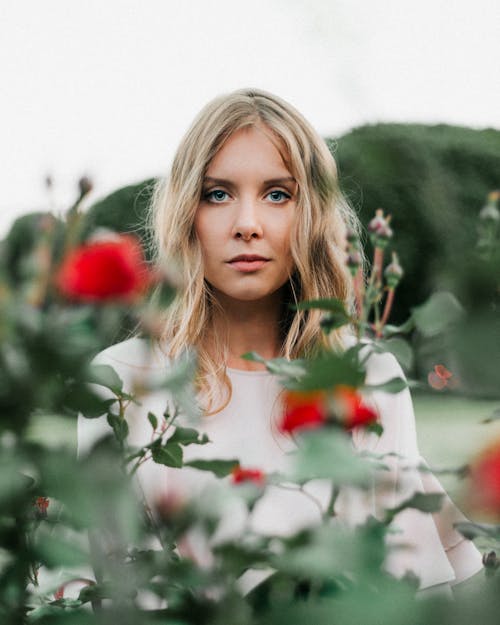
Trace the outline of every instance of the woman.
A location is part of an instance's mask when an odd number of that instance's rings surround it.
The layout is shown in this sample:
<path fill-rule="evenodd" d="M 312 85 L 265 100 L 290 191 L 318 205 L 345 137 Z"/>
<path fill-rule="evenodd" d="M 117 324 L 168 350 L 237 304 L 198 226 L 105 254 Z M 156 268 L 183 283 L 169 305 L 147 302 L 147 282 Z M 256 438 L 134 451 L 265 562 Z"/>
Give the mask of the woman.
<path fill-rule="evenodd" d="M 267 91 L 244 89 L 214 99 L 202 110 L 178 147 L 169 178 L 158 186 L 153 205 L 154 229 L 160 263 L 176 262 L 184 275 L 185 287 L 165 313 L 161 339 L 151 350 L 145 340 L 134 338 L 105 350 L 96 361 L 113 365 L 129 389 L 142 376 L 158 375 L 190 346 L 196 347 L 199 365 L 197 381 L 198 397 L 205 413 L 198 428 L 208 433 L 211 444 L 187 448 L 185 458 L 238 458 L 242 465 L 262 468 L 266 473 L 286 468 L 286 451 L 293 448 L 293 442 L 274 428 L 279 411 L 279 383 L 263 364 L 240 357 L 252 350 L 266 359 L 308 357 L 324 347 L 342 349 L 352 340 L 344 331 L 334 330 L 327 338 L 320 328 L 320 311 L 291 311 L 287 303 L 335 296 L 352 308 L 351 282 L 345 264 L 345 228 L 357 229 L 357 219 L 339 191 L 335 162 L 323 140 L 293 107 Z M 420 590 L 451 587 L 481 569 L 481 558 L 475 547 L 452 528 L 452 522 L 463 518 L 448 498 L 440 513 L 431 516 L 408 508 L 392 524 L 403 532 L 391 541 L 411 544 L 410 549 L 391 552 L 385 567 L 398 577 L 412 570 L 420 579 Z M 381 437 L 358 430 L 352 434 L 355 448 L 383 454 L 394 451 L 413 467 L 420 463 L 411 398 L 407 389 L 395 395 L 373 391 L 371 398 L 385 430 Z M 319 520 L 328 500 L 322 483 L 310 483 L 306 494 L 269 487 L 252 514 L 252 527 L 256 532 L 288 534 Z M 356 524 L 382 508 L 393 506 L 416 492 L 444 492 L 432 474 L 401 470 L 402 460 L 390 458 L 393 489 L 372 499 L 344 490 L 334 506 L 338 516 Z M 186 466 L 181 471 L 146 462 L 138 474 L 147 501 L 152 504 L 165 493 L 198 493 L 209 478 Z M 132 443 L 147 444 L 151 433 L 146 417 L 148 410 L 162 415 L 167 399 L 160 393 L 143 398 L 141 407 L 128 415 Z M 368 360 L 366 384 L 378 384 L 403 373 L 391 354 L 372 354 Z M 102 433 L 105 423 L 80 421 L 80 450 L 85 448 Z M 188 539 L 182 549 L 201 561 L 210 559 L 210 553 Z M 237 535 L 241 528 L 234 516 L 220 536 Z M 242 585 L 246 590 L 259 580 L 251 578 Z"/>

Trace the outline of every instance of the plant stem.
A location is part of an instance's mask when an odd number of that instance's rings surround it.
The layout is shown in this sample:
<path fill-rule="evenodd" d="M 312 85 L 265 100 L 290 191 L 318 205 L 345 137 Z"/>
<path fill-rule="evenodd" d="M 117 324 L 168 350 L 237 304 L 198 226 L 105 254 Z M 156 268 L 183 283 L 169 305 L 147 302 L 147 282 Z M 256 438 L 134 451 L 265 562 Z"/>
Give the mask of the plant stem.
<path fill-rule="evenodd" d="M 377 328 L 377 337 L 382 337 L 382 331 L 389 317 L 392 307 L 394 299 L 395 289 L 388 286 L 388 294 L 386 300 L 382 317 L 379 324 Z"/>
<path fill-rule="evenodd" d="M 336 516 L 334 509 L 336 501 L 340 492 L 340 488 L 333 483 L 332 484 L 331 493 L 327 508 L 324 514 L 324 519 L 328 519 L 328 518 Z"/>

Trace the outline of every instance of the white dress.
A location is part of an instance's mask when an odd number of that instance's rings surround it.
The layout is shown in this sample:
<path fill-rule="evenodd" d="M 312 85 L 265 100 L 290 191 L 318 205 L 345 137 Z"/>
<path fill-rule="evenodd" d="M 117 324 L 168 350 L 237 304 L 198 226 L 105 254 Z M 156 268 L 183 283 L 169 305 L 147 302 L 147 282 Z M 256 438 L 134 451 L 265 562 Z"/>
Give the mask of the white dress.
<path fill-rule="evenodd" d="M 207 433 L 211 442 L 203 446 L 191 445 L 185 448 L 184 460 L 203 458 L 238 459 L 243 467 L 258 468 L 267 473 L 286 470 L 288 459 L 286 452 L 294 448 L 294 442 L 274 428 L 280 404 L 275 401 L 281 388 L 275 375 L 265 371 L 246 371 L 227 368 L 233 389 L 231 401 L 225 409 L 216 415 L 202 418 L 196 429 Z M 423 462 L 418 449 L 413 408 L 409 390 L 396 393 L 372 392 L 369 399 L 378 411 L 384 430 L 380 437 L 360 429 L 353 431 L 353 446 L 359 450 L 367 450 L 380 454 L 395 452 L 405 460 L 392 456 L 384 462 L 390 464 L 393 488 L 382 496 L 372 491 L 367 494 L 353 489 L 342 489 L 335 506 L 336 516 L 350 523 L 361 523 L 368 514 L 376 514 L 381 507 L 393 507 L 417 491 L 427 493 L 444 493 L 442 486 L 432 473 L 402 470 L 404 466 L 414 467 Z M 410 570 L 420 578 L 420 589 L 447 588 L 466 579 L 482 569 L 481 555 L 473 543 L 454 530 L 452 523 L 465 519 L 446 494 L 441 510 L 433 515 L 409 508 L 397 515 L 391 526 L 402 531 L 390 537 L 389 541 L 408 543 L 410 548 L 390 551 L 384 567 L 398 578 Z M 252 513 L 251 528 L 263 534 L 286 535 L 320 521 L 321 511 L 312 499 L 299 492 L 269 486 Z M 124 390 L 131 392 L 133 383 L 142 377 L 159 376 L 168 371 L 168 360 L 160 350 L 150 348 L 150 343 L 143 339 L 133 338 L 106 349 L 95 358 L 95 364 L 110 364 L 124 381 Z M 151 506 L 165 493 L 195 496 L 216 479 L 211 474 L 188 467 L 173 469 L 146 460 L 137 473 L 139 484 L 147 504 Z M 169 400 L 168 394 L 163 391 L 141 396 L 141 407 L 131 405 L 127 414 L 130 444 L 141 445 L 150 443 L 152 430 L 147 418 L 148 410 L 161 417 Z M 392 354 L 371 354 L 367 364 L 367 384 L 378 384 L 394 377 L 405 376 Z M 78 426 L 79 453 L 83 453 L 99 438 L 110 430 L 104 417 L 89 420 L 80 416 Z M 218 540 L 237 535 L 243 529 L 244 519 L 233 513 L 220 529 Z M 308 483 L 308 489 L 325 510 L 330 488 L 321 480 Z M 249 572 L 241 586 L 246 592 L 266 575 Z M 192 540 L 191 552 L 201 560 L 207 556 Z"/>

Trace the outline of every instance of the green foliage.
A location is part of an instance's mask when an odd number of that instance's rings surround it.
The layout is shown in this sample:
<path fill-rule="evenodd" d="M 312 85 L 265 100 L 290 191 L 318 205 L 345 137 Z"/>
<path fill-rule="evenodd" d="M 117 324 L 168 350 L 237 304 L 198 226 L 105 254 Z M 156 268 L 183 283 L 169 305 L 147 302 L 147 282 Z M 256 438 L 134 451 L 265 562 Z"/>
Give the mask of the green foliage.
<path fill-rule="evenodd" d="M 87 624 L 120 623 L 124 625 L 163 623 L 190 625 L 304 623 L 350 625 L 418 623 L 460 625 L 472 609 L 486 622 L 498 613 L 499 573 L 490 565 L 487 600 L 474 596 L 456 610 L 447 603 L 414 601 L 419 581 L 410 575 L 396 581 L 383 567 L 391 549 L 386 538 L 393 518 L 410 508 L 429 515 L 441 509 L 442 495 L 417 492 L 355 525 L 336 517 L 339 494 L 366 496 L 389 472 L 389 454 L 356 453 L 344 422 L 331 418 L 316 424 L 317 429 L 297 431 L 287 472 L 245 476 L 237 458 L 188 458 L 188 452 L 210 443 L 207 435 L 198 430 L 201 411 L 195 395 L 196 355 L 193 351 L 170 365 L 168 370 L 127 384 L 110 365 L 91 364 L 127 314 L 140 328 L 154 327 L 162 312 L 143 299 L 128 307 L 109 298 L 89 305 L 66 301 L 49 278 L 60 264 L 59 250 L 69 251 L 96 226 L 111 227 L 124 205 L 141 211 L 147 207 L 150 184 L 128 188 L 95 205 L 84 220 L 78 208 L 83 194 L 65 216 L 63 241 L 58 240 L 59 224 L 49 219 L 21 251 L 22 226 L 14 228 L 0 258 L 0 540 L 0 621 L 5 624 Z M 366 353 L 394 352 L 408 368 L 413 360 L 410 344 L 400 334 L 417 329 L 421 336 L 437 342 L 442 333 L 466 347 L 468 318 L 452 294 L 440 292 L 412 310 L 408 323 L 390 327 L 379 309 L 383 290 L 382 265 L 372 272 L 366 291 L 357 300 L 359 316 L 350 315 L 338 300 L 304 302 L 298 307 L 325 311 L 321 325 L 324 334 L 351 322 L 358 334 L 356 344 L 341 353 L 325 348 L 313 356 L 292 361 L 281 358 L 266 360 L 253 351 L 245 355 L 277 375 L 284 389 L 304 392 L 330 390 L 340 385 L 351 387 L 349 398 L 357 402 L 356 390 L 398 393 L 408 384 L 398 377 L 373 387 L 366 384 Z M 288 489 L 318 504 L 318 522 L 289 535 L 268 535 L 254 530 L 249 518 L 271 489 Z M 153 478 L 142 470 L 146 462 L 149 469 L 167 471 L 196 470 L 208 486 L 184 501 L 167 488 L 160 500 L 145 501 L 139 491 Z M 78 457 L 63 430 L 74 430 L 77 414 L 107 426 L 106 434 Z M 222 541 L 216 535 L 229 513 L 244 514 L 245 522 L 237 534 Z M 499 526 L 470 523 L 457 526 L 464 534 L 498 540 Z M 145 394 L 168 392 L 169 402 L 162 414 L 153 414 L 141 401 Z M 250 570 L 270 573 L 247 597 L 240 588 L 241 575 Z M 194 537 L 208 554 L 208 564 L 199 562 L 180 547 Z M 150 436 L 139 444 L 132 444 L 131 434 L 139 418 L 144 418 Z M 308 489 L 318 479 L 330 499 L 324 508 Z M 129 221 L 120 219 L 121 227 L 135 229 L 141 221 L 137 212 Z M 81 585 L 75 597 L 66 595 L 67 586 L 76 581 Z M 7 269 L 8 257 L 16 260 L 13 275 Z M 339 409 L 333 402 L 326 407 L 330 417 Z M 488 358 L 487 344 L 478 359 Z"/>
<path fill-rule="evenodd" d="M 481 298 L 492 296 L 487 284 L 485 293 L 476 282 L 476 273 L 468 272 L 470 251 L 474 249 L 477 235 L 477 216 L 488 192 L 499 187 L 500 155 L 500 132 L 493 129 L 477 130 L 440 124 L 432 126 L 417 124 L 376 124 L 359 127 L 339 138 L 326 140 L 338 163 L 341 186 L 351 203 L 358 208 L 363 225 L 367 224 L 375 209 L 381 207 L 392 216 L 392 222 L 398 233 L 396 249 L 406 274 L 400 286 L 393 319 L 400 322 L 406 318 L 414 302 L 424 301 L 436 288 L 466 291 L 473 288 L 482 292 Z"/>
<path fill-rule="evenodd" d="M 147 218 L 156 179 L 148 179 L 140 183 L 127 186 L 119 189 L 93 204 L 86 212 L 80 236 L 85 239 L 98 228 L 104 228 L 123 233 L 134 233 L 142 240 L 147 258 L 151 259 L 152 252 L 151 235 L 148 228 Z"/>

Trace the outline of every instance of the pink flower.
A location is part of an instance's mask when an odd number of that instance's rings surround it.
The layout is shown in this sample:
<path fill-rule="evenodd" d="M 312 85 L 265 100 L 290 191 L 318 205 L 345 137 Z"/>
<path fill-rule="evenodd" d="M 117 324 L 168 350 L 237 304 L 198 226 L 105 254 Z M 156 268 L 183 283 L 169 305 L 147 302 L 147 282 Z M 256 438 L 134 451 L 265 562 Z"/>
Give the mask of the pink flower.
<path fill-rule="evenodd" d="M 428 374 L 428 382 L 431 387 L 436 390 L 441 390 L 448 386 L 452 386 L 451 378 L 453 377 L 453 374 L 442 365 L 435 365 L 434 370 Z"/>

